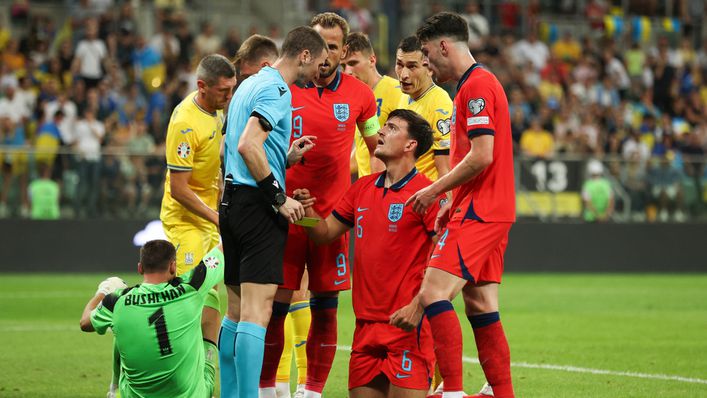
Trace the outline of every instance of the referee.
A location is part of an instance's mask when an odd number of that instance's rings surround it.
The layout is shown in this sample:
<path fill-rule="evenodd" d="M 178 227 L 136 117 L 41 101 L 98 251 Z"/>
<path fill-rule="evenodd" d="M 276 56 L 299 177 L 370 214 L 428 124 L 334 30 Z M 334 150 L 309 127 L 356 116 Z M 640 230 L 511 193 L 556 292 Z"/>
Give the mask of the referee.
<path fill-rule="evenodd" d="M 221 233 L 226 263 L 224 281 L 227 286 L 228 311 L 223 320 L 219 340 L 221 364 L 221 397 L 257 398 L 264 348 L 264 340 L 272 309 L 273 298 L 279 284 L 283 282 L 283 257 L 289 222 L 295 222 L 304 216 L 304 208 L 299 202 L 286 196 L 284 188 L 286 163 L 297 161 L 305 151 L 313 146 L 312 140 L 298 140 L 288 154 L 291 131 L 291 94 L 289 86 L 295 82 L 306 83 L 316 77 L 319 67 L 324 64 L 327 54 L 326 43 L 316 31 L 307 27 L 298 27 L 289 32 L 282 46 L 282 54 L 272 66 L 267 66 L 241 84 L 230 104 L 225 142 L 225 163 L 226 185 L 219 213 Z"/>

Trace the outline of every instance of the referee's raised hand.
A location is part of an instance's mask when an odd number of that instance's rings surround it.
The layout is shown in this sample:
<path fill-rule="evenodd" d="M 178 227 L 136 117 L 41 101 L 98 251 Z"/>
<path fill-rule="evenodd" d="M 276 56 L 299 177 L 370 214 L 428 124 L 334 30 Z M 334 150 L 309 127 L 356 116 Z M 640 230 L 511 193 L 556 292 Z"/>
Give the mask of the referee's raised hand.
<path fill-rule="evenodd" d="M 304 217 L 305 211 L 303 205 L 298 201 L 287 196 L 285 203 L 278 207 L 278 212 L 284 217 L 291 223 L 298 221 Z"/>

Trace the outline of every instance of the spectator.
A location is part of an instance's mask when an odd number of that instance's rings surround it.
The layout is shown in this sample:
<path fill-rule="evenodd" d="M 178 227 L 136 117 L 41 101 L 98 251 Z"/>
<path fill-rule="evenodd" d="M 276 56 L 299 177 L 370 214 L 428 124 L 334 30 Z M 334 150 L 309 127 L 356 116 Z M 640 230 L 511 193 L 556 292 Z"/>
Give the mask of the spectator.
<path fill-rule="evenodd" d="M 548 159 L 554 152 L 554 140 L 552 134 L 542 128 L 538 117 L 532 119 L 531 123 L 529 128 L 523 132 L 520 141 L 520 146 L 522 154 L 526 156 Z"/>
<path fill-rule="evenodd" d="M 610 181 L 603 177 L 604 172 L 602 163 L 595 159 L 591 159 L 587 164 L 587 173 L 590 177 L 584 183 L 582 187 L 582 198 L 584 206 L 583 218 L 587 222 L 606 222 L 610 220 L 614 210 L 614 196 Z"/>
<path fill-rule="evenodd" d="M 480 13 L 478 1 L 472 0 L 467 2 L 465 9 L 465 13 L 461 15 L 466 21 L 469 27 L 469 46 L 472 51 L 482 49 L 486 38 L 490 32 L 489 23 L 485 16 Z"/>
<path fill-rule="evenodd" d="M 624 65 L 614 54 L 612 50 L 606 50 L 604 53 L 604 58 L 605 72 L 611 80 L 614 86 L 617 87 L 621 99 L 626 98 L 631 82 L 627 71 Z"/>
<path fill-rule="evenodd" d="M 633 159 L 637 159 L 642 162 L 646 162 L 650 156 L 651 150 L 641 138 L 640 132 L 632 128 L 630 135 L 624 142 L 622 151 L 622 155 L 625 160 Z"/>
<path fill-rule="evenodd" d="M 582 120 L 578 132 L 578 138 L 583 147 L 582 151 L 588 153 L 594 153 L 598 147 L 599 135 L 599 128 L 595 122 L 594 116 L 589 112 L 585 110 L 582 114 Z"/>
<path fill-rule="evenodd" d="M 180 16 L 177 21 L 177 27 L 175 36 L 179 43 L 180 50 L 178 60 L 180 64 L 190 64 L 193 54 L 194 40 L 194 36 L 189 28 L 189 22 L 182 16 Z"/>
<path fill-rule="evenodd" d="M 209 54 L 218 52 L 221 47 L 221 38 L 215 34 L 213 25 L 209 22 L 204 22 L 201 27 L 201 31 L 194 41 L 196 53 L 196 58 L 200 59 Z"/>
<path fill-rule="evenodd" d="M 627 72 L 630 78 L 634 80 L 640 80 L 643 73 L 644 67 L 646 64 L 646 55 L 644 51 L 640 48 L 638 42 L 633 42 L 630 49 L 625 53 L 625 57 L 627 68 Z"/>
<path fill-rule="evenodd" d="M 74 147 L 77 153 L 79 183 L 74 203 L 74 209 L 75 215 L 79 217 L 86 216 L 91 218 L 96 217 L 99 180 L 100 174 L 101 143 L 105 133 L 104 124 L 95 118 L 95 110 L 88 108 L 83 112 L 83 117 L 76 122 L 75 133 L 75 138 L 73 142 Z"/>
<path fill-rule="evenodd" d="M 700 212 L 703 202 L 702 194 L 703 190 L 703 184 L 705 152 L 700 136 L 694 132 L 686 135 L 685 142 L 680 149 L 684 157 L 684 168 L 685 174 L 689 179 L 695 192 L 694 199 L 696 210 Z"/>
<path fill-rule="evenodd" d="M 685 221 L 685 216 L 682 210 L 683 202 L 683 194 L 681 184 L 681 175 L 679 171 L 673 167 L 671 163 L 672 153 L 669 153 L 660 158 L 654 166 L 649 169 L 647 180 L 650 185 L 651 201 L 657 208 L 658 221 L 667 222 L 672 214 L 674 220 L 680 222 Z"/>
<path fill-rule="evenodd" d="M 230 59 L 233 59 L 241 45 L 241 41 L 239 33 L 237 27 L 231 27 L 228 31 L 225 39 L 223 43 L 223 51 L 225 52 L 225 56 Z"/>
<path fill-rule="evenodd" d="M 31 205 L 31 210 L 30 217 L 34 220 L 55 220 L 60 218 L 60 185 L 51 179 L 52 168 L 47 164 L 42 163 L 38 167 L 40 176 L 29 184 L 29 198 Z"/>
<path fill-rule="evenodd" d="M 645 163 L 637 152 L 633 152 L 625 163 L 621 173 L 620 181 L 622 185 L 627 192 L 631 201 L 631 214 L 634 221 L 645 221 L 645 211 L 647 195 L 647 189 Z"/>
<path fill-rule="evenodd" d="M 179 41 L 174 35 L 170 28 L 163 27 L 160 31 L 153 36 L 150 41 L 149 46 L 157 52 L 168 66 L 172 62 L 177 60 L 181 49 Z"/>
<path fill-rule="evenodd" d="M 2 160 L 2 179 L 3 183 L 0 195 L 0 218 L 7 217 L 12 212 L 8 205 L 9 193 L 16 178 L 19 183 L 20 205 L 20 214 L 23 218 L 29 216 L 29 202 L 27 196 L 28 162 L 28 155 L 24 147 L 26 143 L 25 132 L 24 126 L 20 123 L 16 123 L 10 118 L 6 116 L 0 116 L 0 137 L 2 144 L 16 150 L 5 153 Z"/>
<path fill-rule="evenodd" d="M 545 66 L 548 58 L 550 54 L 547 45 L 537 39 L 537 34 L 532 30 L 527 37 L 517 42 L 514 46 L 512 50 L 514 61 L 517 65 L 525 65 L 529 61 L 531 62 L 533 67 L 538 71 L 542 70 Z"/>
<path fill-rule="evenodd" d="M 136 46 L 132 57 L 136 75 L 140 80 L 147 91 L 154 91 L 162 85 L 166 77 L 166 72 L 161 53 L 147 44 L 143 36 L 138 36 L 136 40 Z"/>
<path fill-rule="evenodd" d="M 549 76 L 549 78 L 541 81 L 538 89 L 544 104 L 548 105 L 551 108 L 555 109 L 559 107 L 563 100 L 564 94 L 564 90 L 560 82 L 560 76 L 553 74 Z"/>
<path fill-rule="evenodd" d="M 567 64 L 575 64 L 580 58 L 582 54 L 582 51 L 580 43 L 574 39 L 571 30 L 568 29 L 563 33 L 562 38 L 553 44 L 552 49 L 552 54 L 560 60 Z"/>
<path fill-rule="evenodd" d="M 86 88 L 92 88 L 97 86 L 103 76 L 103 69 L 108 53 L 105 43 L 97 36 L 98 32 L 98 27 L 96 19 L 90 19 L 86 22 L 85 37 L 77 44 L 73 67 L 72 68 L 79 77 L 84 81 Z"/>
<path fill-rule="evenodd" d="M 31 115 L 31 110 L 28 106 L 26 100 L 20 95 L 18 95 L 18 87 L 13 84 L 9 84 L 4 87 L 4 97 L 0 98 L 0 117 L 9 118 L 13 124 L 18 124 L 26 122 Z"/>
<path fill-rule="evenodd" d="M 38 165 L 46 165 L 51 170 L 53 169 L 58 150 L 62 142 L 62 136 L 59 127 L 63 121 L 64 115 L 62 110 L 57 110 L 51 120 L 41 125 L 38 130 L 35 147 L 36 150 L 35 159 Z"/>
<path fill-rule="evenodd" d="M 126 182 L 127 207 L 132 214 L 144 214 L 147 207 L 151 192 L 151 188 L 148 182 L 148 172 L 146 164 L 147 158 L 153 154 L 155 147 L 154 139 L 147 132 L 147 125 L 142 121 L 136 121 L 130 125 L 130 137 L 127 143 L 126 148 L 129 154 L 129 161 L 122 167 Z"/>
<path fill-rule="evenodd" d="M 19 51 L 19 40 L 12 38 L 8 42 L 5 48 L 2 53 L 2 62 L 12 71 L 18 71 L 22 70 L 25 66 L 26 58 L 24 54 Z"/>

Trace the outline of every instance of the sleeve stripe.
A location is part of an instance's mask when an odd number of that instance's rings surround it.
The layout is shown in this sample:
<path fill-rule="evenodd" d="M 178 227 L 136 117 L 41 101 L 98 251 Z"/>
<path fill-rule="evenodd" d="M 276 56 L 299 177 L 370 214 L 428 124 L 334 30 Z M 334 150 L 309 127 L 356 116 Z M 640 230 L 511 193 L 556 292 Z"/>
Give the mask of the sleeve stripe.
<path fill-rule="evenodd" d="M 434 156 L 447 156 L 450 154 L 450 150 L 448 149 L 444 149 L 442 150 L 433 150 Z"/>
<path fill-rule="evenodd" d="M 472 129 L 467 132 L 469 138 L 472 138 L 476 136 L 485 135 L 495 135 L 495 131 L 493 129 L 483 128 L 478 128 L 476 129 Z"/>
<path fill-rule="evenodd" d="M 202 260 L 194 269 L 191 279 L 188 283 L 190 285 L 196 290 L 199 290 L 202 286 L 206 278 L 206 271 L 207 273 L 206 266 Z"/>
<path fill-rule="evenodd" d="M 175 165 L 167 164 L 167 168 L 171 170 L 180 171 L 191 171 L 192 169 L 192 167 L 184 166 L 179 166 Z"/>
<path fill-rule="evenodd" d="M 341 215 L 335 210 L 330 213 L 339 221 L 353 229 L 354 225 L 353 221 L 347 219 Z"/>

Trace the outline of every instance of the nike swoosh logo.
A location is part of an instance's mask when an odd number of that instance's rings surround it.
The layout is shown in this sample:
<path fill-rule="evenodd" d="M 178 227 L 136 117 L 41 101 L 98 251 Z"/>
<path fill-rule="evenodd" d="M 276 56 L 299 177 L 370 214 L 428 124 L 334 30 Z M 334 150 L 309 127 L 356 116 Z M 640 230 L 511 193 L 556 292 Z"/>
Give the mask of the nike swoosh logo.
<path fill-rule="evenodd" d="M 449 112 L 448 112 L 443 109 L 436 109 L 436 112 L 438 112 L 444 115 L 448 115 Z"/>
<path fill-rule="evenodd" d="M 396 378 L 401 379 L 408 378 L 412 376 L 408 374 L 406 374 L 408 375 L 404 374 L 397 373 L 396 376 Z"/>
<path fill-rule="evenodd" d="M 293 112 L 305 108 L 305 106 L 302 106 L 298 107 L 293 107 L 292 110 Z"/>
<path fill-rule="evenodd" d="M 209 140 L 213 139 L 216 133 L 216 131 L 215 129 L 212 133 L 212 134 L 209 138 Z"/>
<path fill-rule="evenodd" d="M 337 286 L 342 284 L 346 282 L 346 279 L 342 280 L 340 280 L 334 281 L 334 284 L 337 285 Z"/>
<path fill-rule="evenodd" d="M 184 130 L 180 130 L 180 131 L 182 134 L 186 134 L 194 130 L 190 128 L 188 128 Z"/>
<path fill-rule="evenodd" d="M 435 255 L 432 255 L 431 258 L 432 259 L 439 257 L 441 257 L 441 255 L 439 254 Z"/>
<path fill-rule="evenodd" d="M 357 210 L 357 212 L 362 212 L 370 209 L 367 208 L 364 208 L 358 207 Z"/>
<path fill-rule="evenodd" d="M 297 348 L 301 347 L 302 346 L 307 342 L 306 340 L 302 340 L 300 343 L 296 343 L 294 346 Z"/>
<path fill-rule="evenodd" d="M 280 94 L 280 96 L 283 96 L 287 91 L 287 90 L 280 87 L 278 87 L 278 90 Z"/>

